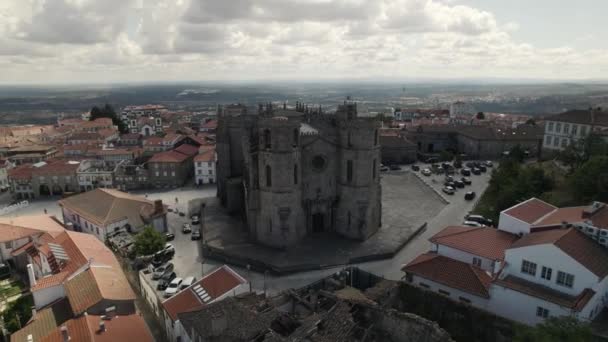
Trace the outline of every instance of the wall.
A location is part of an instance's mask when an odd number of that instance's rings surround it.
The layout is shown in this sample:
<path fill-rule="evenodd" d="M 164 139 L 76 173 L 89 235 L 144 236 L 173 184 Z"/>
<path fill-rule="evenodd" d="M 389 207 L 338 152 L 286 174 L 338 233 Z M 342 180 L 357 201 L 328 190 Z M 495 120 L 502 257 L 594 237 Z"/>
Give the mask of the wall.
<path fill-rule="evenodd" d="M 31 240 L 28 238 L 21 238 L 23 239 L 19 239 L 11 241 L 4 242 L 0 242 L 0 255 L 2 259 L 2 262 L 5 262 L 7 260 L 13 259 L 11 252 L 16 249 L 28 243 Z M 10 245 L 10 248 L 7 248 L 7 244 Z"/>
<path fill-rule="evenodd" d="M 65 291 L 63 285 L 60 284 L 55 286 L 49 287 L 32 292 L 36 309 L 40 309 L 56 300 L 60 299 L 66 296 Z"/>
<path fill-rule="evenodd" d="M 457 302 L 461 302 L 460 297 L 466 298 L 472 302 L 469 304 L 481 309 L 485 309 L 488 307 L 490 300 L 487 298 L 480 297 L 439 283 L 414 275 L 411 284 L 415 285 L 430 291 L 438 293 L 439 290 L 447 291 L 451 294 L 449 295 L 440 294 Z M 429 286 L 428 289 L 419 285 L 422 283 Z"/>
<path fill-rule="evenodd" d="M 486 271 L 493 272 L 494 268 L 494 260 L 477 256 L 473 254 L 456 249 L 447 246 L 441 245 L 433 244 L 433 249 L 439 254 L 455 260 L 461 261 L 472 265 L 474 257 L 481 259 L 481 268 Z M 492 229 L 491 227 L 487 229 Z"/>
<path fill-rule="evenodd" d="M 509 249 L 505 252 L 505 262 L 506 266 L 503 270 L 503 274 L 511 274 L 522 279 L 534 282 L 573 296 L 577 296 L 586 288 L 592 288 L 598 283 L 598 277 L 592 273 L 561 250 L 553 245 L 538 245 L 519 248 Z M 574 275 L 573 288 L 557 285 L 556 282 L 558 271 L 566 272 Z M 536 276 L 529 275 L 521 272 L 521 266 L 524 259 L 537 264 L 536 272 Z M 550 280 L 541 279 L 541 271 L 543 266 L 552 268 L 552 275 Z"/>
<path fill-rule="evenodd" d="M 573 140 L 577 141 L 587 136 L 591 131 L 591 125 L 574 124 L 562 122 L 550 121 L 545 121 L 545 131 L 543 139 L 543 148 L 551 150 L 562 150 Z M 576 134 L 572 134 L 574 127 L 576 127 Z M 562 145 L 562 141 L 566 141 L 565 145 Z M 549 142 L 547 137 L 551 137 Z"/>
<path fill-rule="evenodd" d="M 392 310 L 371 314 L 375 317 L 374 322 L 374 330 L 382 332 L 382 335 L 388 335 L 391 341 L 400 342 L 416 342 L 420 341 L 433 342 L 448 342 L 453 341 L 448 333 L 444 330 L 436 323 L 410 313 L 403 313 Z"/>
<path fill-rule="evenodd" d="M 501 212 L 499 218 L 498 229 L 515 234 L 523 233 L 527 235 L 530 231 L 530 227 L 531 225 L 527 223 Z"/>

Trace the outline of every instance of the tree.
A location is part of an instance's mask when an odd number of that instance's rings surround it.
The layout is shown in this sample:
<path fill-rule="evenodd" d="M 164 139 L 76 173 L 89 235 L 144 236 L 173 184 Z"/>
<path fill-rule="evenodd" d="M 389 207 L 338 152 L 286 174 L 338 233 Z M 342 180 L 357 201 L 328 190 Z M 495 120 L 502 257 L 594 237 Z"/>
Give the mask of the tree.
<path fill-rule="evenodd" d="M 439 157 L 440 161 L 445 162 L 450 161 L 452 160 L 454 156 L 452 152 L 446 150 L 442 150 Z"/>
<path fill-rule="evenodd" d="M 164 247 L 166 242 L 164 236 L 153 228 L 147 225 L 135 238 L 135 251 L 137 255 L 143 256 L 147 255 L 151 255 L 159 251 Z"/>
<path fill-rule="evenodd" d="M 528 119 L 525 123 L 525 124 L 533 126 L 536 126 L 536 121 L 532 118 Z"/>
<path fill-rule="evenodd" d="M 583 203 L 594 201 L 600 201 L 604 202 L 608 201 L 608 156 L 594 156 L 584 163 L 568 177 L 568 181 L 570 189 L 576 200 Z"/>
<path fill-rule="evenodd" d="M 92 121 L 99 118 L 111 118 L 114 125 L 116 125 L 121 133 L 128 133 L 128 128 L 126 124 L 118 117 L 115 111 L 111 105 L 106 104 L 101 108 L 95 106 L 91 109 L 90 114 L 90 120 Z"/>
<path fill-rule="evenodd" d="M 508 158 L 509 159 L 513 160 L 519 163 L 523 163 L 526 154 L 524 150 L 522 149 L 521 145 L 517 144 L 509 151 Z"/>
<path fill-rule="evenodd" d="M 551 317 L 541 324 L 534 327 L 522 327 L 516 331 L 516 335 L 513 341 L 516 342 L 585 342 L 594 340 L 589 324 L 583 323 L 572 317 Z"/>
<path fill-rule="evenodd" d="M 480 120 L 484 120 L 485 118 L 485 114 L 482 112 L 478 112 L 476 115 L 476 119 Z"/>
<path fill-rule="evenodd" d="M 7 330 L 12 333 L 20 329 L 30 320 L 32 312 L 31 308 L 33 305 L 33 297 L 29 296 L 23 296 L 19 298 L 15 301 L 9 303 L 7 307 L 3 313 L 4 321 L 4 325 Z"/>

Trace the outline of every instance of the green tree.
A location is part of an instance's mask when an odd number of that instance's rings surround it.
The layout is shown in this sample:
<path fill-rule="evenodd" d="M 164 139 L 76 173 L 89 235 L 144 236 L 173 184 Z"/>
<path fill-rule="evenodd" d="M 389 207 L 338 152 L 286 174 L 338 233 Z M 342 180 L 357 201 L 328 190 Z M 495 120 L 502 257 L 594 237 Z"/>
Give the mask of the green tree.
<path fill-rule="evenodd" d="M 484 120 L 485 119 L 485 115 L 484 112 L 478 112 L 476 115 L 476 119 L 480 120 Z"/>
<path fill-rule="evenodd" d="M 136 254 L 142 256 L 147 255 L 151 255 L 159 251 L 164 247 L 166 242 L 164 236 L 153 228 L 147 225 L 135 238 L 135 250 Z"/>
<path fill-rule="evenodd" d="M 101 108 L 95 106 L 91 109 L 90 114 L 90 121 L 100 118 L 111 118 L 114 125 L 116 125 L 121 133 L 128 133 L 128 128 L 126 124 L 120 119 L 111 105 L 106 104 Z"/>
<path fill-rule="evenodd" d="M 568 181 L 570 189 L 576 200 L 582 203 L 593 201 L 608 201 L 608 156 L 594 156 L 584 163 L 568 177 Z"/>
<path fill-rule="evenodd" d="M 525 124 L 534 126 L 536 125 L 536 121 L 532 118 L 528 119 L 525 123 Z"/>
<path fill-rule="evenodd" d="M 445 150 L 444 150 L 440 152 L 440 156 L 439 157 L 440 161 L 445 162 L 450 161 L 452 160 L 454 156 L 452 152 Z"/>
<path fill-rule="evenodd" d="M 534 327 L 525 327 L 523 326 L 517 330 L 515 338 L 512 340 L 515 342 L 579 342 L 594 341 L 592 332 L 588 324 L 583 323 L 571 317 L 551 317 L 545 321 L 545 322 Z"/>
<path fill-rule="evenodd" d="M 521 146 L 522 145 L 517 144 L 509 151 L 508 158 L 518 162 L 521 163 L 523 162 L 525 157 L 525 153 Z"/>
<path fill-rule="evenodd" d="M 15 301 L 8 304 L 7 309 L 3 312 L 4 322 L 5 328 L 11 333 L 12 333 L 20 329 L 30 320 L 32 311 L 31 312 L 31 308 L 34 304 L 31 296 L 22 296 Z"/>

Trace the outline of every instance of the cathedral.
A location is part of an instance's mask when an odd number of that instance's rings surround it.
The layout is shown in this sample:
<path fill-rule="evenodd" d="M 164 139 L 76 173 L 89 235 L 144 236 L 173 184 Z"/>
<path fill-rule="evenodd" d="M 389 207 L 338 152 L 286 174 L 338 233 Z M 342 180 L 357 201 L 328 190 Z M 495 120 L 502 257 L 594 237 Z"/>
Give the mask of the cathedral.
<path fill-rule="evenodd" d="M 250 235 L 258 243 L 277 248 L 287 248 L 296 244 L 306 236 L 326 232 L 333 232 L 350 239 L 365 240 L 381 227 L 381 206 L 379 122 L 376 118 L 364 116 L 358 112 L 356 103 L 349 101 L 339 105 L 336 113 L 324 113 L 321 108 L 313 109 L 298 103 L 295 109 L 289 109 L 285 106 L 260 105 L 256 113 L 248 113 L 246 106 L 234 105 L 218 108 L 217 155 L 218 196 L 222 204 L 232 213 L 242 215 Z"/>

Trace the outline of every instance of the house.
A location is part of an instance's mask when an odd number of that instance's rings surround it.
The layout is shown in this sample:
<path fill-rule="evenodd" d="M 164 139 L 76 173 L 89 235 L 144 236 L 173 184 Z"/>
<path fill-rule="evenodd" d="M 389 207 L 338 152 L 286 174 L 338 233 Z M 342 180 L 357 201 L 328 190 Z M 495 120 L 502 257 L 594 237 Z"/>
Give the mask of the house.
<path fill-rule="evenodd" d="M 15 164 L 18 165 L 29 163 L 36 163 L 50 159 L 54 157 L 58 152 L 57 148 L 55 146 L 41 145 L 27 145 L 25 146 L 18 146 L 10 148 L 7 153 L 8 159 Z"/>
<path fill-rule="evenodd" d="M 128 119 L 128 129 L 131 134 L 139 134 L 145 137 L 152 136 L 163 132 L 162 120 L 160 117 L 146 116 L 140 116 L 142 117 Z"/>
<path fill-rule="evenodd" d="M 389 164 L 398 163 L 398 164 L 415 162 L 417 158 L 417 154 L 416 145 L 403 137 L 397 132 L 393 134 L 389 134 L 388 132 L 380 132 L 381 157 L 382 163 Z"/>
<path fill-rule="evenodd" d="M 77 171 L 81 162 L 76 161 L 56 160 L 50 160 L 46 162 L 40 162 L 32 165 L 32 175 L 31 184 L 35 198 L 43 196 L 55 196 L 79 191 L 79 187 L 77 177 Z"/>
<path fill-rule="evenodd" d="M 9 189 L 10 187 L 8 176 L 8 171 L 13 168 L 15 167 L 15 165 L 9 161 L 0 159 L 0 191 L 5 191 Z"/>
<path fill-rule="evenodd" d="M 35 307 L 32 318 L 24 327 L 10 336 L 12 341 L 111 341 L 120 340 L 124 337 L 138 338 L 144 341 L 152 341 L 149 330 L 136 310 L 134 293 L 118 262 L 111 251 L 100 241 L 91 235 L 66 230 L 53 236 L 47 233 L 11 252 L 16 256 L 26 256 L 29 262 L 27 269 Z"/>
<path fill-rule="evenodd" d="M 11 193 L 15 199 L 34 199 L 34 192 L 32 186 L 32 176 L 33 168 L 32 164 L 23 164 L 25 165 L 20 165 L 8 171 L 8 175 L 9 189 Z"/>
<path fill-rule="evenodd" d="M 113 188 L 114 186 L 113 182 L 115 166 L 111 164 L 107 163 L 102 160 L 82 160 L 76 172 L 80 192 L 89 191 L 99 187 L 104 188 Z"/>
<path fill-rule="evenodd" d="M 157 188 L 167 188 L 183 186 L 193 173 L 193 161 L 194 157 L 198 152 L 198 148 L 187 144 L 179 146 L 173 150 L 157 153 L 150 158 L 148 162 L 148 166 L 150 178 L 150 183 Z"/>
<path fill-rule="evenodd" d="M 586 230 L 560 221 L 566 217 L 574 218 L 587 216 L 586 221 L 593 222 L 588 218 L 595 216 L 596 222 L 603 219 L 603 208 L 596 204 L 588 207 L 564 208 L 560 209 L 534 198 L 501 212 L 498 228 L 448 227 L 431 238 L 432 248 L 403 267 L 406 281 L 431 291 L 436 291 L 454 300 L 469 304 L 515 321 L 531 325 L 537 324 L 552 316 L 571 316 L 583 321 L 591 321 L 608 306 L 608 249 L 582 232 Z"/>
<path fill-rule="evenodd" d="M 125 134 L 121 134 L 119 138 L 117 143 L 121 146 L 128 146 L 137 147 L 141 146 L 142 141 L 142 137 L 141 134 L 135 133 L 129 133 Z"/>
<path fill-rule="evenodd" d="M 103 148 L 95 151 L 94 156 L 95 158 L 103 161 L 110 165 L 114 166 L 123 161 L 129 162 L 133 161 L 141 155 L 141 152 L 139 148 Z"/>
<path fill-rule="evenodd" d="M 571 110 L 545 118 L 544 131 L 544 135 L 542 147 L 544 151 L 552 153 L 564 150 L 569 145 L 574 142 L 577 142 L 589 136 L 590 134 L 604 131 L 608 129 L 608 112 L 603 111 L 599 108 L 590 108 L 587 110 Z"/>
<path fill-rule="evenodd" d="M 151 155 L 157 152 L 167 151 L 171 150 L 179 145 L 184 136 L 177 134 L 168 134 L 163 137 L 153 136 L 145 138 L 142 143 L 143 145 L 143 150 L 144 154 Z"/>
<path fill-rule="evenodd" d="M 194 166 L 195 184 L 198 185 L 209 184 L 213 184 L 217 178 L 216 171 L 217 155 L 214 148 L 209 148 L 194 157 Z"/>
<path fill-rule="evenodd" d="M 214 134 L 217 130 L 218 122 L 216 119 L 205 119 L 203 123 L 201 125 L 199 131 L 202 132 Z"/>
<path fill-rule="evenodd" d="M 149 179 L 149 173 L 147 168 L 147 164 L 135 164 L 126 162 L 122 162 L 116 166 L 114 178 L 115 188 L 125 191 L 150 188 L 151 186 Z"/>
<path fill-rule="evenodd" d="M 71 224 L 76 231 L 86 232 L 95 236 L 101 241 L 105 241 L 107 234 L 121 228 L 125 228 L 132 233 L 138 231 L 148 224 L 160 232 L 166 232 L 167 228 L 166 208 L 160 200 L 150 201 L 142 197 L 132 195 L 116 190 L 99 188 L 94 190 L 76 195 L 61 200 L 57 203 L 62 208 L 63 220 L 66 224 Z"/>
<path fill-rule="evenodd" d="M 162 314 L 164 319 L 166 331 L 169 341 L 173 342 L 182 341 L 186 335 L 184 329 L 179 320 L 178 314 L 198 310 L 210 304 L 231 296 L 235 296 L 249 291 L 249 282 L 228 266 L 224 265 L 209 273 L 189 287 L 181 291 L 172 297 L 162 302 Z"/>

